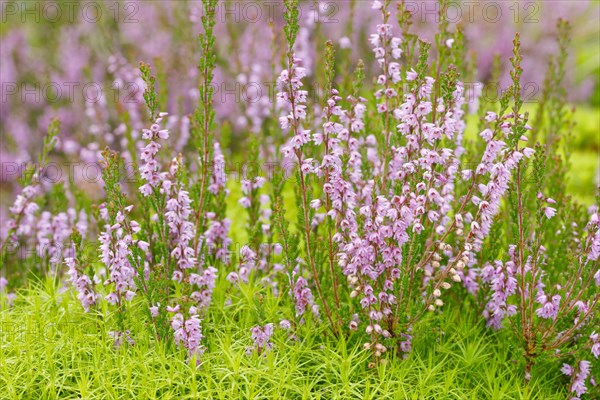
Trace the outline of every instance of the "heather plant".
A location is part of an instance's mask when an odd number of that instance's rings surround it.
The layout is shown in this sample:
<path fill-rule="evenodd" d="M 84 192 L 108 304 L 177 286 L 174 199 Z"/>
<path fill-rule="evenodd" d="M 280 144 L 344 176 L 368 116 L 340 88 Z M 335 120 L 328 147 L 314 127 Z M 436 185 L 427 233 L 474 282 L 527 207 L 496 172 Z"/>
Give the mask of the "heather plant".
<path fill-rule="evenodd" d="M 571 379 L 569 390 L 576 399 L 587 391 L 586 381 L 590 376 L 590 358 L 597 359 L 600 354 L 597 335 L 600 274 L 598 256 L 598 205 L 586 209 L 564 193 L 569 154 L 567 144 L 565 153 L 558 151 L 558 141 L 569 141 L 573 115 L 564 102 L 565 90 L 562 84 L 568 39 L 568 23 L 559 20 L 560 44 L 561 52 L 555 61 L 550 64 L 548 75 L 552 77 L 552 89 L 546 88 L 546 100 L 540 104 L 540 113 L 546 112 L 551 115 L 544 144 L 538 144 L 530 165 L 519 163 L 514 180 L 510 185 L 509 198 L 505 205 L 506 213 L 510 216 L 504 241 L 497 237 L 488 257 L 502 256 L 485 264 L 479 273 L 480 280 L 489 288 L 484 314 L 488 326 L 499 330 L 506 320 L 521 348 L 525 359 L 525 379 L 531 379 L 531 368 L 539 358 L 551 357 L 567 361 L 561 371 Z M 512 112 L 522 120 L 514 124 L 517 133 L 530 129 L 527 124 L 528 114 L 519 114 L 520 95 L 515 89 L 513 95 L 516 106 Z M 512 76 L 516 89 L 520 71 L 516 69 Z M 511 63 L 518 64 L 521 55 L 516 51 Z M 501 243 L 508 243 L 508 249 L 501 249 Z M 542 129 L 537 122 L 533 129 Z"/>
<path fill-rule="evenodd" d="M 109 283 L 114 283 L 117 290 L 106 297 L 122 311 L 123 301 L 131 300 L 137 290 L 146 298 L 149 316 L 158 340 L 174 339 L 174 343 L 187 349 L 190 358 L 202 354 L 200 313 L 210 305 L 212 291 L 215 285 L 217 263 L 227 262 L 228 222 L 224 217 L 223 198 L 226 194 L 222 177 L 223 158 L 218 143 L 213 141 L 212 77 L 214 65 L 214 10 L 216 2 L 207 2 L 202 20 L 204 32 L 200 37 L 203 54 L 199 65 L 201 80 L 199 91 L 201 98 L 190 127 L 190 135 L 198 150 L 195 179 L 190 176 L 181 155 L 176 156 L 165 166 L 159 149 L 168 147 L 169 131 L 160 126 L 167 114 L 158 111 L 159 97 L 155 88 L 155 80 L 148 65 L 141 63 L 141 73 L 146 85 L 144 96 L 151 120 L 150 129 L 143 129 L 142 138 L 146 141 L 140 155 L 139 179 L 139 202 L 146 211 L 143 233 L 140 224 L 127 218 L 134 205 L 123 206 L 127 198 L 120 191 L 118 177 L 113 171 L 118 171 L 119 155 L 106 150 L 105 183 L 110 204 L 116 201 L 108 210 L 109 224 L 101 236 L 103 261 L 110 271 Z M 169 334 L 166 329 L 167 323 L 174 330 Z"/>
<path fill-rule="evenodd" d="M 188 370 L 191 386 L 202 375 L 208 392 L 225 381 L 255 387 L 243 373 L 252 367 L 277 369 L 282 357 L 312 368 L 334 368 L 337 359 L 346 398 L 355 397 L 373 378 L 390 386 L 388 369 L 413 382 L 402 365 L 425 364 L 424 351 L 458 361 L 439 393 L 450 396 L 453 374 L 470 374 L 489 357 L 499 365 L 513 360 L 526 383 L 523 398 L 539 388 L 535 376 L 557 380 L 573 398 L 595 397 L 600 338 L 598 311 L 600 275 L 600 211 L 597 204 L 585 207 L 567 193 L 576 115 L 567 103 L 569 24 L 558 22 L 558 53 L 549 60 L 540 101 L 531 119 L 525 100 L 523 35 L 515 34 L 509 64 L 510 82 L 495 102 L 483 95 L 484 82 L 471 91 L 467 84 L 477 76 L 477 59 L 470 54 L 466 25 L 451 25 L 443 15 L 452 3 L 440 0 L 437 28 L 428 29 L 432 42 L 423 38 L 404 1 L 376 0 L 369 5 L 367 51 L 350 46 L 357 38 L 350 22 L 339 44 L 329 38 L 329 28 L 302 12 L 307 4 L 284 0 L 282 20 L 254 26 L 219 26 L 217 0 L 181 5 L 159 5 L 177 20 L 189 7 L 197 26 L 177 29 L 186 43 L 181 48 L 182 64 L 193 58 L 199 65 L 185 76 L 173 60 L 149 57 L 135 69 L 124 57 L 112 57 L 110 73 L 122 83 L 134 80 L 141 88 L 136 102 L 103 102 L 89 107 L 90 131 L 108 133 L 78 153 L 88 161 L 99 161 L 101 180 L 81 189 L 76 182 L 48 183 L 41 174 L 52 159 L 70 160 L 62 139 L 69 137 L 56 119 L 50 125 L 37 164 L 29 166 L 3 232 L 0 272 L 0 317 L 42 305 L 49 315 L 77 316 L 110 335 L 101 347 L 113 357 L 135 357 L 136 352 L 160 352 L 161 362 L 173 362 L 173 374 Z M 221 74 L 237 74 L 238 81 L 276 80 L 272 98 L 261 96 L 257 102 L 220 102 L 216 95 Z M 495 58 L 491 81 L 500 81 L 503 60 Z M 352 1 L 347 11 L 353 16 L 366 12 L 364 4 Z M 470 329 L 454 329 L 453 322 L 478 321 Z M 219 50 L 226 45 L 233 50 L 228 66 Z M 486 389 L 484 396 L 503 398 L 504 390 Z M 256 37 L 271 38 L 270 44 L 253 42 Z M 427 379 L 419 377 L 417 387 L 427 388 Z M 221 111 L 238 125 L 223 121 Z M 51 290 L 42 302 L 35 296 Z M 476 387 L 471 377 L 459 380 Z M 496 357 L 484 350 L 493 347 Z"/>
<path fill-rule="evenodd" d="M 375 362 L 392 346 L 400 355 L 410 351 L 413 325 L 444 305 L 442 292 L 463 281 L 467 287 L 473 283 L 467 267 L 476 258 L 509 185 L 513 171 L 521 159 L 531 157 L 534 151 L 516 144 L 526 139 L 521 129 L 514 128 L 518 121 L 511 122 L 508 110 L 509 94 L 503 97 L 499 114 L 491 113 L 487 116 L 488 126 L 481 135 L 487 146 L 475 170 L 461 167 L 461 159 L 466 158 L 463 144 L 465 105 L 463 84 L 457 78 L 457 67 L 449 63 L 448 58 L 457 59 L 462 50 L 459 30 L 455 42 L 442 23 L 438 38 L 439 54 L 433 66 L 428 63 L 430 44 L 420 41 L 416 64 L 402 64 L 402 38 L 393 35 L 388 2 L 374 2 L 373 8 L 381 13 L 381 23 L 369 39 L 381 70 L 371 100 L 349 96 L 347 100 L 353 110 L 347 111 L 337 104 L 343 99 L 333 87 L 331 46 L 326 53 L 327 104 L 322 107 L 322 130 L 314 134 L 304 124 L 309 126 L 305 91 L 301 89 L 304 70 L 293 50 L 297 26 L 293 3 L 287 4 L 288 67 L 278 77 L 282 89 L 277 98 L 288 106 L 289 114 L 280 118 L 281 128 L 291 131 L 291 140 L 282 150 L 284 157 L 291 158 L 298 164 L 299 231 L 304 235 L 303 258 L 314 281 L 319 301 L 335 335 L 340 334 L 339 322 L 348 317 L 341 306 L 340 290 L 346 298 L 346 305 L 356 310 L 359 317 L 344 321 L 354 329 L 363 328 L 368 338 L 364 347 L 372 350 Z M 376 116 L 367 126 L 363 120 L 370 106 Z M 323 186 L 322 195 L 313 190 L 312 175 Z M 502 135 L 515 145 L 509 147 L 501 139 Z M 511 91 L 520 91 L 517 78 Z M 324 280 L 333 293 L 324 292 Z"/>
<path fill-rule="evenodd" d="M 84 209 L 77 210 L 74 206 L 70 206 L 65 191 L 65 184 L 58 184 L 50 188 L 43 174 L 49 162 L 49 157 L 57 142 L 60 129 L 60 122 L 54 119 L 48 126 L 48 134 L 44 137 L 42 150 L 38 157 L 37 162 L 28 164 L 23 174 L 21 182 L 22 189 L 9 209 L 9 217 L 5 236 L 1 241 L 0 270 L 10 272 L 10 277 L 20 283 L 33 276 L 44 276 L 48 275 L 59 276 L 63 257 L 69 250 L 69 237 L 73 228 L 78 229 L 82 235 L 86 235 L 88 226 L 87 214 Z M 25 267 L 14 262 L 19 259 L 27 261 Z"/>

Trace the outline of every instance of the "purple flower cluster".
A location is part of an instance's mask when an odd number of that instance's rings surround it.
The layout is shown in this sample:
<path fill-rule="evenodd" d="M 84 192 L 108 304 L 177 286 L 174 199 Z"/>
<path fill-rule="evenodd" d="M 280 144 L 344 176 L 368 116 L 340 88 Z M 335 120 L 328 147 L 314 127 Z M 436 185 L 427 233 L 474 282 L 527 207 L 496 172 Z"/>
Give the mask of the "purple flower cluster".
<path fill-rule="evenodd" d="M 575 395 L 569 400 L 579 400 L 582 395 L 587 392 L 586 381 L 590 374 L 590 362 L 585 360 L 580 361 L 577 369 L 568 364 L 563 364 L 561 371 L 564 375 L 570 376 L 572 380 L 570 388 L 570 392 Z"/>
<path fill-rule="evenodd" d="M 35 228 L 36 213 L 39 209 L 39 206 L 33 201 L 40 190 L 38 185 L 31 185 L 23 188 L 21 194 L 17 195 L 14 204 L 8 209 L 12 215 L 8 222 L 8 227 L 10 236 L 8 239 L 15 242 L 19 237 L 23 236 L 28 237 L 34 232 Z"/>
<path fill-rule="evenodd" d="M 594 331 L 590 336 L 589 338 L 591 342 L 591 352 L 594 357 L 597 358 L 600 356 L 600 335 Z"/>
<path fill-rule="evenodd" d="M 592 213 L 588 226 L 589 233 L 588 237 L 589 247 L 587 258 L 591 261 L 597 261 L 600 257 L 600 215 L 598 211 Z M 600 267 L 594 276 L 597 286 L 600 286 Z"/>
<path fill-rule="evenodd" d="M 514 260 L 515 254 L 515 246 L 511 246 L 509 253 L 511 256 L 511 260 L 504 263 L 500 261 L 495 261 L 494 265 L 488 264 L 481 270 L 481 278 L 482 282 L 490 284 L 492 292 L 483 314 L 487 321 L 487 326 L 496 329 L 500 329 L 504 317 L 516 314 L 516 306 L 508 303 L 508 298 L 516 293 L 517 287 L 517 280 L 515 276 L 517 273 Z"/>
<path fill-rule="evenodd" d="M 94 285 L 90 277 L 80 270 L 75 256 L 71 257 L 66 257 L 64 261 L 68 269 L 67 273 L 69 276 L 68 282 L 72 284 L 78 292 L 77 297 L 85 311 L 88 312 L 91 307 L 96 305 L 102 296 L 94 291 Z"/>
<path fill-rule="evenodd" d="M 43 211 L 37 223 L 37 247 L 38 255 L 43 258 L 47 256 L 51 265 L 52 269 L 63 259 L 63 244 L 69 237 L 71 233 L 71 225 L 68 217 L 66 213 L 60 213 L 53 217 L 49 211 Z"/>
<path fill-rule="evenodd" d="M 189 357 L 199 356 L 203 354 L 204 350 L 201 345 L 201 341 L 203 337 L 200 318 L 197 314 L 198 310 L 192 306 L 189 310 L 189 318 L 185 319 L 182 313 L 178 312 L 175 314 L 171 321 L 171 326 L 174 331 L 174 335 L 175 343 L 179 346 L 183 346 L 188 352 Z M 199 365 L 199 359 L 195 360 Z"/>
<path fill-rule="evenodd" d="M 285 158 L 291 159 L 295 154 L 302 169 L 306 167 L 301 157 L 300 148 L 311 141 L 310 130 L 301 129 L 301 121 L 306 120 L 307 116 L 306 105 L 308 93 L 306 90 L 301 90 L 303 84 L 301 80 L 306 76 L 306 69 L 300 66 L 302 60 L 298 58 L 294 58 L 292 64 L 289 69 L 284 69 L 278 78 L 277 83 L 281 90 L 277 95 L 277 105 L 282 108 L 287 107 L 289 110 L 288 114 L 279 118 L 280 127 L 284 130 L 293 129 L 293 136 L 288 144 L 281 149 Z"/>
<path fill-rule="evenodd" d="M 196 264 L 196 260 L 194 256 L 194 251 L 190 244 L 195 236 L 195 227 L 193 223 L 188 220 L 192 212 L 190 205 L 191 201 L 187 191 L 180 188 L 174 190 L 173 197 L 168 199 L 166 203 L 165 216 L 169 229 L 169 233 L 173 244 L 171 255 L 176 261 L 177 268 L 173 273 L 173 280 L 181 282 L 184 276 L 184 271 L 193 268 Z"/>
<path fill-rule="evenodd" d="M 112 304 L 121 304 L 123 300 L 129 301 L 133 298 L 137 289 L 135 282 L 135 277 L 137 273 L 131 262 L 133 257 L 132 248 L 135 244 L 131 234 L 139 232 L 139 226 L 135 221 L 125 222 L 125 215 L 119 210 L 115 218 L 115 223 L 111 225 L 107 223 L 104 227 L 104 231 L 99 236 L 101 259 L 103 263 L 108 269 L 108 278 L 105 282 L 105 285 L 114 284 L 114 290 L 106 296 L 106 300 Z M 130 206 L 123 210 L 128 213 L 134 208 Z M 133 231 L 128 231 L 127 226 Z"/>
<path fill-rule="evenodd" d="M 144 129 L 142 137 L 150 142 L 142 149 L 141 158 L 143 164 L 139 169 L 141 177 L 146 183 L 139 188 L 140 192 L 147 197 L 152 193 L 153 189 L 158 187 L 163 181 L 160 172 L 160 166 L 156 156 L 161 146 L 158 142 L 158 139 L 166 140 L 169 136 L 169 131 L 165 129 L 160 129 L 160 123 L 167 113 L 160 113 L 159 119 L 158 117 L 149 129 Z M 170 186 L 170 182 L 168 183 L 163 183 L 163 189 L 169 192 Z"/>
<path fill-rule="evenodd" d="M 306 279 L 302 277 L 298 277 L 298 278 L 293 286 L 293 296 L 295 303 L 296 316 L 301 316 L 305 313 L 307 306 L 313 307 L 313 311 L 316 306 L 314 303 L 314 300 L 311 289 L 308 286 Z M 318 307 L 316 310 L 318 311 Z"/>
<path fill-rule="evenodd" d="M 205 214 L 208 221 L 208 228 L 204 233 L 204 239 L 208 249 L 208 253 L 212 255 L 218 260 L 225 264 L 229 261 L 228 251 L 232 241 L 229 237 L 229 232 L 231 225 L 231 221 L 223 215 L 219 215 L 214 212 L 210 211 Z M 212 194 L 216 196 L 221 194 L 227 196 L 229 192 L 226 186 L 225 158 L 223 154 L 219 143 L 215 142 L 213 148 L 213 158 L 212 162 L 213 166 L 212 172 L 210 176 L 210 182 L 208 189 Z"/>
<path fill-rule="evenodd" d="M 258 353 L 261 354 L 268 350 L 272 348 L 271 338 L 274 332 L 274 327 L 272 323 L 270 323 L 263 326 L 256 326 L 251 329 L 251 334 L 254 345 Z"/>
<path fill-rule="evenodd" d="M 536 310 L 536 314 L 541 318 L 548 319 L 556 319 L 557 315 L 560 306 L 561 296 L 559 295 L 554 295 L 550 298 L 549 296 L 545 294 L 541 285 L 538 285 L 538 290 L 536 298 L 536 302 L 540 304 L 540 307 Z"/>

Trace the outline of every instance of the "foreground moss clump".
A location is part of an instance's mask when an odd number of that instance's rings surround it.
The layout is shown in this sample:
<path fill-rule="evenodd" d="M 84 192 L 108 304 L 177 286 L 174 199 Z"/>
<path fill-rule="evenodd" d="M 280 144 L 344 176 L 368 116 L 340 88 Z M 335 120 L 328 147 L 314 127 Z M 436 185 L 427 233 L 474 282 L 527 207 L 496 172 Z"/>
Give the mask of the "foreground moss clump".
<path fill-rule="evenodd" d="M 533 399 L 548 400 L 565 398 L 564 383 L 556 366 L 550 363 L 536 364 L 535 379 L 524 387 L 521 370 L 517 367 L 518 351 L 506 336 L 486 330 L 475 313 L 456 312 L 435 316 L 418 328 L 422 333 L 415 337 L 414 350 L 405 361 L 391 358 L 389 362 L 370 370 L 367 366 L 370 355 L 352 335 L 348 342 L 326 339 L 320 327 L 304 330 L 305 336 L 292 340 L 280 331 L 275 333 L 273 350 L 262 356 L 247 354 L 246 347 L 252 344 L 249 330 L 253 323 L 252 311 L 261 301 L 267 314 L 276 315 L 281 299 L 262 295 L 257 287 L 246 287 L 247 297 L 239 297 L 226 307 L 222 299 L 215 299 L 213 310 L 203 322 L 207 333 L 206 352 L 198 369 L 185 362 L 185 354 L 176 354 L 147 336 L 134 314 L 131 319 L 133 346 L 125 345 L 116 350 L 109 332 L 111 315 L 105 322 L 96 315 L 83 312 L 71 291 L 59 293 L 59 288 L 48 282 L 44 286 L 37 285 L 20 292 L 14 307 L 0 311 L 0 373 L 1 399 L 117 399 L 121 398 L 158 399 L 233 399 L 241 398 L 264 399 L 355 399 Z"/>

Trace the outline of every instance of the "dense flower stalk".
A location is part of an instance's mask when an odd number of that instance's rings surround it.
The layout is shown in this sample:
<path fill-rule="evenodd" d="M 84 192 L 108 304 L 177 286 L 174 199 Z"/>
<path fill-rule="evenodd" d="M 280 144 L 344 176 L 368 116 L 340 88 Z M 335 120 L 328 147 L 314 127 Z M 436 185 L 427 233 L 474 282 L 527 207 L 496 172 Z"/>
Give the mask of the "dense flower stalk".
<path fill-rule="evenodd" d="M 117 304 L 121 306 L 124 300 L 128 301 L 133 298 L 137 289 L 135 281 L 136 271 L 134 267 L 131 263 L 133 240 L 131 234 L 127 232 L 124 226 L 125 215 L 119 211 L 116 216 L 114 225 L 106 224 L 103 231 L 99 236 L 101 260 L 108 270 L 108 278 L 105 282 L 105 285 L 113 284 L 114 289 L 106 296 L 106 300 L 112 304 Z"/>
<path fill-rule="evenodd" d="M 70 257 L 65 257 L 64 261 L 68 269 L 67 273 L 69 277 L 68 280 L 75 288 L 77 292 L 77 298 L 86 312 L 90 311 L 90 308 L 96 305 L 102 297 L 100 294 L 95 291 L 94 284 L 92 280 L 83 270 L 77 248 L 81 243 L 81 235 L 79 232 L 75 231 L 72 236 L 74 242 L 72 254 Z"/>
<path fill-rule="evenodd" d="M 204 351 L 203 347 L 201 345 L 201 341 L 203 337 L 201 323 L 195 307 L 191 307 L 189 311 L 190 318 L 185 319 L 182 313 L 176 313 L 170 322 L 174 332 L 175 343 L 179 346 L 181 346 L 188 350 L 188 355 L 190 358 L 195 356 L 198 357 L 202 355 Z M 199 364 L 200 360 L 197 357 L 196 362 Z"/>
<path fill-rule="evenodd" d="M 268 350 L 272 348 L 271 338 L 274 332 L 274 327 L 272 323 L 270 323 L 263 326 L 256 326 L 251 329 L 252 338 L 254 342 L 255 347 L 258 353 L 261 354 Z"/>

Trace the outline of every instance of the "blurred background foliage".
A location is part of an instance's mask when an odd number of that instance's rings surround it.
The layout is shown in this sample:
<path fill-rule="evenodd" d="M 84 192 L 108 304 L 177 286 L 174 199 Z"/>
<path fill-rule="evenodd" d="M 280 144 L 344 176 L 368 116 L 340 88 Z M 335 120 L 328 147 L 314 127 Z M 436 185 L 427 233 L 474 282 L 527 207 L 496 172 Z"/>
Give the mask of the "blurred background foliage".
<path fill-rule="evenodd" d="M 107 145 L 118 150 L 124 136 L 130 133 L 135 140 L 147 122 L 142 96 L 143 86 L 138 69 L 139 61 L 149 62 L 156 72 L 161 109 L 170 113 L 169 128 L 177 141 L 173 146 L 176 151 L 184 151 L 189 133 L 189 116 L 197 102 L 197 64 L 199 57 L 197 37 L 201 29 L 201 0 L 155 1 L 127 0 L 87 0 L 76 3 L 66 0 L 41 0 L 37 1 L 3 1 L 0 29 L 0 78 L 2 85 L 0 108 L 0 156 L 4 164 L 29 162 L 40 149 L 42 137 L 51 118 L 58 117 L 62 124 L 59 147 L 53 156 L 62 160 L 96 162 L 100 151 Z M 494 59 L 501 60 L 498 88 L 507 88 L 508 64 L 515 32 L 520 32 L 523 44 L 524 62 L 523 86 L 528 88 L 528 108 L 533 113 L 540 94 L 549 59 L 557 50 L 556 20 L 560 17 L 571 21 L 572 36 L 566 74 L 569 99 L 577 110 L 572 147 L 572 170 L 568 185 L 583 202 L 591 204 L 598 176 L 600 139 L 600 2 L 586 0 L 471 2 L 455 0 L 444 14 L 454 30 L 458 22 L 463 25 L 470 57 L 473 61 L 475 80 L 488 84 L 494 79 Z M 275 112 L 272 89 L 284 54 L 283 36 L 277 34 L 283 24 L 283 5 L 270 2 L 225 0 L 218 5 L 216 31 L 219 56 L 217 60 L 215 106 L 221 130 L 231 138 L 226 159 L 243 162 L 250 132 L 268 141 Z M 336 46 L 338 76 L 355 67 L 359 54 L 366 57 L 367 70 L 374 65 L 368 39 L 379 19 L 367 0 L 302 1 L 302 24 L 296 47 L 309 73 L 308 83 L 318 101 L 323 78 L 323 65 L 319 55 L 326 40 L 332 40 Z M 431 41 L 439 11 L 436 1 L 405 1 L 405 9 L 412 11 L 412 31 Z M 8 193 L 17 188 L 16 175 L 2 170 L 2 205 L 12 201 Z M 365 91 L 370 90 L 370 82 L 366 82 Z"/>

